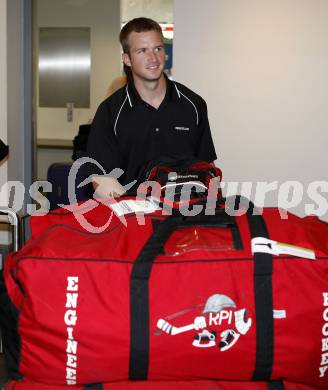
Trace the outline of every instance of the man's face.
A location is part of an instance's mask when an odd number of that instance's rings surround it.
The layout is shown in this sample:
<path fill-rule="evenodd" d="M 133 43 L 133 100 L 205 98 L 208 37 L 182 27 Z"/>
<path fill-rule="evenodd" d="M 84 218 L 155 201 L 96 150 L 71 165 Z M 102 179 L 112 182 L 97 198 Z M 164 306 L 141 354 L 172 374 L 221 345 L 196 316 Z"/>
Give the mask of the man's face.
<path fill-rule="evenodd" d="M 135 81 L 138 79 L 144 81 L 154 81 L 158 80 L 162 77 L 165 61 L 165 54 L 163 40 L 161 34 L 154 30 L 150 30 L 152 31 L 140 32 L 141 33 L 133 32 L 128 37 L 129 53 L 123 53 L 122 57 L 124 64 L 130 67 Z"/>

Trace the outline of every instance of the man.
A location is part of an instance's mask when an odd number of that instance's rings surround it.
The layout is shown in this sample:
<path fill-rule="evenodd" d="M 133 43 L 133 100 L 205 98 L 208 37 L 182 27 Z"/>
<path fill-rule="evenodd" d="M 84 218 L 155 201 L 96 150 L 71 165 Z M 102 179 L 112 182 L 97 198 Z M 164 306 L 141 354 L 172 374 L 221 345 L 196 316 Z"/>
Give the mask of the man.
<path fill-rule="evenodd" d="M 151 161 L 161 156 L 177 156 L 186 155 L 210 162 L 216 159 L 216 155 L 208 123 L 206 103 L 202 98 L 181 84 L 169 80 L 163 72 L 165 61 L 165 54 L 162 31 L 158 23 L 148 18 L 136 18 L 127 23 L 122 29 L 120 35 L 120 40 L 123 50 L 122 58 L 129 83 L 106 99 L 99 107 L 93 121 L 88 144 L 88 155 L 95 160 L 109 173 L 115 168 L 121 168 L 124 172 L 118 181 L 113 177 L 94 175 L 93 180 L 94 187 L 99 195 L 108 197 L 122 195 L 125 191 L 123 187 L 138 178 L 141 168 Z"/>

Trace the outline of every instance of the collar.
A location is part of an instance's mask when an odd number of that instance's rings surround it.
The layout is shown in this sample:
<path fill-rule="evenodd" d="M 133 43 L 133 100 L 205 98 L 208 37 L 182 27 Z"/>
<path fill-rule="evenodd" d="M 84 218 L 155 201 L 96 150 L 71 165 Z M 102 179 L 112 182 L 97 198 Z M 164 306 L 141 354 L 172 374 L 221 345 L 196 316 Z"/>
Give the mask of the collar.
<path fill-rule="evenodd" d="M 162 104 L 166 104 L 170 101 L 179 100 L 181 96 L 180 97 L 180 92 L 178 88 L 174 82 L 167 77 L 167 76 L 164 72 L 164 76 L 166 81 L 166 93 L 163 101 Z M 133 80 L 129 81 L 125 88 L 126 96 L 128 100 L 128 102 L 130 106 L 131 107 L 135 106 L 139 104 L 146 104 L 142 99 L 139 94 L 135 87 Z"/>

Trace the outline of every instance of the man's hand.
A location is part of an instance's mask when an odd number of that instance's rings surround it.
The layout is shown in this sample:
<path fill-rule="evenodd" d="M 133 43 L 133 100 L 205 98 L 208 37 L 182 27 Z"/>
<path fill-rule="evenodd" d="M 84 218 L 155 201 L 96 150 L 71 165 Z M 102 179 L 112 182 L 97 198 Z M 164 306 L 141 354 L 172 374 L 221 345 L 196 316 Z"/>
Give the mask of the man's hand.
<path fill-rule="evenodd" d="M 125 190 L 121 184 L 120 184 L 116 178 L 107 176 L 99 176 L 95 175 L 92 179 L 93 186 L 95 191 L 95 195 L 98 197 L 114 198 L 119 197 L 125 193 Z"/>

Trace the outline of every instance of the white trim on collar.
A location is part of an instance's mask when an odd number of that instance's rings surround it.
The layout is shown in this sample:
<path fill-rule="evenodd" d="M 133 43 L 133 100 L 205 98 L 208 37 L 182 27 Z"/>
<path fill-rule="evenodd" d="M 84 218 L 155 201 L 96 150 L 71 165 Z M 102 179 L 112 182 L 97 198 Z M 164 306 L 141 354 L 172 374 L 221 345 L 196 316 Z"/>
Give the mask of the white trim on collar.
<path fill-rule="evenodd" d="M 184 94 L 180 91 L 175 83 L 174 84 L 176 89 L 179 97 L 180 99 L 180 95 L 181 95 L 187 99 L 193 106 L 195 110 L 197 119 L 196 121 L 197 123 L 197 127 L 199 123 L 199 116 L 198 111 L 195 104 Z"/>
<path fill-rule="evenodd" d="M 128 84 L 126 87 L 126 91 L 127 97 L 129 101 L 130 107 L 133 107 L 130 97 L 128 89 Z"/>
<path fill-rule="evenodd" d="M 180 92 L 175 83 L 174 84 L 175 88 L 177 92 L 179 99 L 180 97 Z"/>
<path fill-rule="evenodd" d="M 120 115 L 122 109 L 128 97 L 128 95 L 127 95 L 124 100 L 120 108 L 117 116 L 115 122 L 114 127 L 114 131 L 116 137 L 117 135 L 116 127 L 117 125 L 118 119 Z"/>

